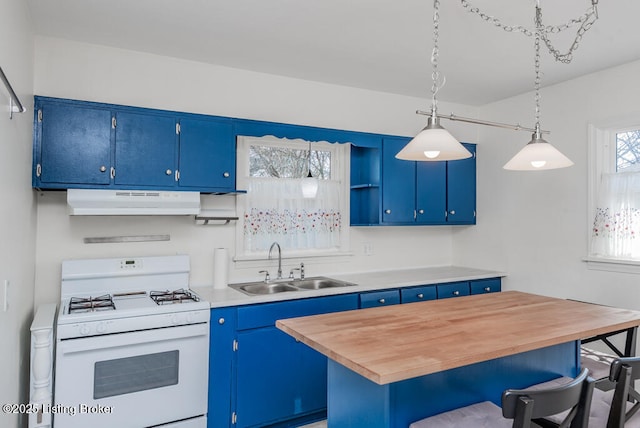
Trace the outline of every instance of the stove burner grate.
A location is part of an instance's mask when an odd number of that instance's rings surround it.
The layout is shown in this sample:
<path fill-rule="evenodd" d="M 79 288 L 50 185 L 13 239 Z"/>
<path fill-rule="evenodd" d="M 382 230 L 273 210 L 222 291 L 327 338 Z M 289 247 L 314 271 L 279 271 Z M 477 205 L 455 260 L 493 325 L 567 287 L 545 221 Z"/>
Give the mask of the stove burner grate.
<path fill-rule="evenodd" d="M 111 310 L 115 310 L 116 308 L 111 295 L 107 294 L 101 296 L 81 298 L 79 297 L 71 297 L 69 304 L 68 314 L 77 313 L 98 311 Z"/>
<path fill-rule="evenodd" d="M 150 291 L 149 295 L 151 299 L 155 301 L 159 305 L 179 303 L 188 302 L 197 302 L 200 300 L 199 297 L 192 292 L 186 289 L 179 289 L 172 291 Z"/>

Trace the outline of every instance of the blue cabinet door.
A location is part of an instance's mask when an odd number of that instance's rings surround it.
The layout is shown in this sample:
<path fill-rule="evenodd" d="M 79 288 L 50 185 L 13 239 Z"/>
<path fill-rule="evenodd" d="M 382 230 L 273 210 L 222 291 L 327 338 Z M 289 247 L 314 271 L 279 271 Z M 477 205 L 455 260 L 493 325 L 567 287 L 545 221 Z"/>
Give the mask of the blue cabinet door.
<path fill-rule="evenodd" d="M 383 138 L 382 179 L 382 224 L 389 224 L 399 223 L 410 224 L 415 224 L 414 214 L 416 203 L 415 197 L 416 193 L 416 162 L 396 159 L 395 156 L 410 140 L 409 138 L 389 138 Z"/>
<path fill-rule="evenodd" d="M 176 186 L 175 172 L 177 164 L 177 150 L 178 144 L 176 128 L 176 120 L 173 116 L 139 113 L 117 112 L 115 148 L 115 184 L 130 187 L 138 186 L 151 187 L 160 187 L 166 189 L 170 189 Z"/>
<path fill-rule="evenodd" d="M 179 187 L 204 188 L 220 191 L 231 191 L 235 190 L 236 174 L 236 143 L 231 120 L 213 120 L 180 118 L 179 168 L 180 174 L 178 183 Z"/>
<path fill-rule="evenodd" d="M 447 210 L 447 162 L 442 161 L 436 162 L 428 162 L 416 162 L 416 223 L 421 224 L 442 224 L 445 222 Z"/>
<path fill-rule="evenodd" d="M 232 426 L 232 414 L 233 410 L 232 396 L 233 362 L 234 354 L 233 347 L 236 331 L 236 307 L 212 309 L 211 314 L 210 335 L 209 370 L 209 383 L 207 428 L 215 428 Z"/>
<path fill-rule="evenodd" d="M 476 145 L 464 143 L 463 145 L 474 155 L 470 158 L 447 162 L 447 205 L 448 211 L 447 222 L 453 224 L 475 224 L 476 218 Z"/>
<path fill-rule="evenodd" d="M 236 410 L 238 427 L 261 426 L 291 417 L 301 411 L 301 407 L 296 408 L 296 400 L 300 400 L 297 387 L 299 380 L 305 374 L 300 372 L 299 357 L 295 340 L 290 336 L 275 327 L 268 327 L 252 330 L 238 332 L 237 374 L 237 405 Z"/>
<path fill-rule="evenodd" d="M 36 108 L 41 111 L 41 121 L 36 122 L 35 131 L 36 154 L 33 160 L 40 163 L 40 177 L 34 176 L 34 186 L 39 187 L 54 183 L 75 184 L 110 185 L 111 151 L 111 113 L 109 109 L 92 108 L 79 105 L 50 102 L 40 103 L 36 98 Z"/>

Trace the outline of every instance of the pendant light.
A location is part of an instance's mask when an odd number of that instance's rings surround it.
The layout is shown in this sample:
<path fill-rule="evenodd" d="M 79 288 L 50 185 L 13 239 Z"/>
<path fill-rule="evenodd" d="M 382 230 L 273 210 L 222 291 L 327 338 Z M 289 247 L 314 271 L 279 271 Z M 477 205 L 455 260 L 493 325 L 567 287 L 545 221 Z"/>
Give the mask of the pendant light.
<path fill-rule="evenodd" d="M 408 143 L 395 157 L 402 160 L 425 161 L 431 161 L 454 160 L 468 158 L 473 155 L 444 128 L 440 125 L 437 113 L 437 102 L 436 95 L 439 89 L 444 85 L 444 80 L 440 84 L 440 74 L 438 70 L 438 62 L 439 48 L 438 44 L 439 34 L 439 8 L 440 4 L 439 0 L 434 0 L 434 13 L 433 18 L 434 40 L 434 46 L 431 57 L 432 71 L 432 102 L 431 115 L 428 119 L 427 124 L 423 130 Z"/>
<path fill-rule="evenodd" d="M 312 176 L 310 169 L 311 144 L 311 142 L 309 142 L 308 156 L 307 157 L 308 163 L 308 173 L 307 177 L 303 178 L 301 186 L 304 199 L 305 198 L 315 198 L 317 194 L 318 186 L 318 180 Z"/>
<path fill-rule="evenodd" d="M 540 69 L 540 42 L 542 33 L 545 29 L 541 21 L 541 10 L 538 2 L 536 8 L 536 30 L 534 36 L 535 44 L 535 131 L 527 145 L 522 149 L 502 167 L 507 170 L 513 170 L 530 171 L 556 169 L 572 166 L 573 162 L 545 140 L 542 137 L 540 125 L 540 86 L 541 82 Z"/>

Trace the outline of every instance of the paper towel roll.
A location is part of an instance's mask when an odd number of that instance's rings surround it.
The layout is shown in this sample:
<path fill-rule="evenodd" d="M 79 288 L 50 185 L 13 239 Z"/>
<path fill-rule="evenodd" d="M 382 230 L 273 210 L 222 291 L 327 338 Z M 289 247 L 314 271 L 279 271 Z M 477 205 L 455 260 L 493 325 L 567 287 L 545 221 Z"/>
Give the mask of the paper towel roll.
<path fill-rule="evenodd" d="M 213 287 L 215 289 L 224 289 L 227 287 L 228 273 L 228 250 L 225 248 L 215 248 L 214 251 L 214 261 L 213 268 L 214 272 Z"/>

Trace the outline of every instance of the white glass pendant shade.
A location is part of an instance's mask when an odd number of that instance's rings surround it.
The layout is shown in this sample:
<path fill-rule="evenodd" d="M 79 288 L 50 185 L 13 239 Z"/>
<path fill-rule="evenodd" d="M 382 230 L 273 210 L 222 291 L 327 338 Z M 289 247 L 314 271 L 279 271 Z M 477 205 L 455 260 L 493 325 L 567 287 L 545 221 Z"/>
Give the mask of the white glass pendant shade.
<path fill-rule="evenodd" d="M 318 182 L 316 178 L 315 178 L 310 174 L 305 178 L 302 181 L 301 187 L 303 196 L 305 198 L 315 198 L 317 194 L 318 186 Z"/>
<path fill-rule="evenodd" d="M 533 171 L 540 170 L 545 170 L 562 168 L 572 166 L 574 163 L 539 135 L 534 133 L 531 141 L 506 163 L 503 168 L 509 170 Z"/>
<path fill-rule="evenodd" d="M 395 157 L 402 160 L 425 161 L 432 161 L 455 160 L 468 158 L 472 156 L 470 152 L 444 128 L 439 125 L 439 118 L 429 117 L 427 126 L 402 149 Z"/>

